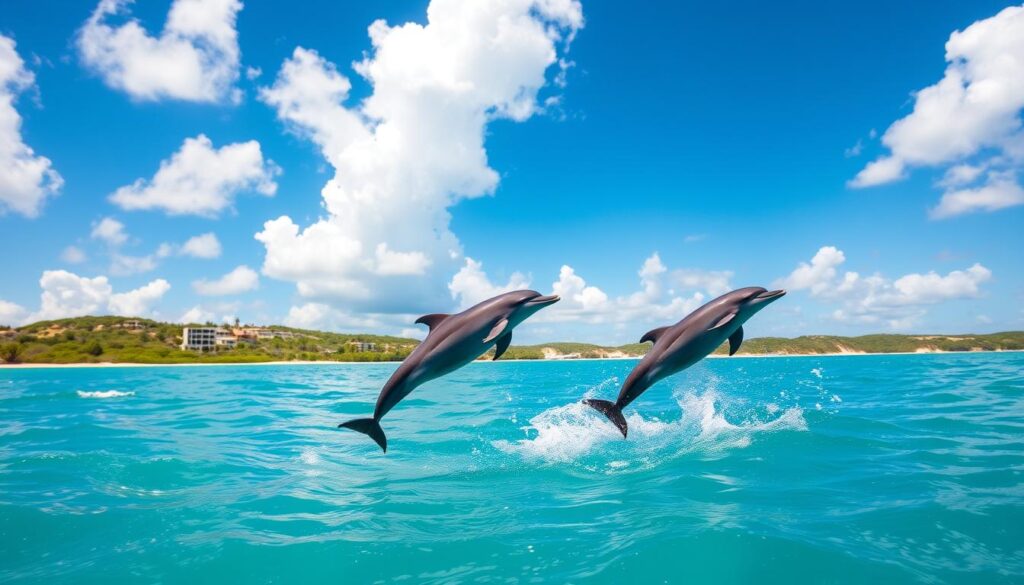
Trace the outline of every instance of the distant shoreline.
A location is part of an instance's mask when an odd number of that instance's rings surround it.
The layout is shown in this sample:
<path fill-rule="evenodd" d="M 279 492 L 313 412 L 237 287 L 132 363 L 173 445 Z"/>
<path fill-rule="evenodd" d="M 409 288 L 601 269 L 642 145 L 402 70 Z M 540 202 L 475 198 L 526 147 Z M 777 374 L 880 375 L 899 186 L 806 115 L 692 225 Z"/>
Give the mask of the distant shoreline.
<path fill-rule="evenodd" d="M 361 333 L 340 333 L 266 325 L 238 327 L 207 327 L 202 339 L 188 340 L 200 329 L 128 316 L 86 316 L 33 323 L 16 329 L 0 329 L 0 363 L 24 364 L 15 367 L 132 367 L 176 365 L 301 365 L 311 363 L 382 363 L 402 360 L 413 352 L 419 341 L 409 338 Z M 858 336 L 806 335 L 793 338 L 767 337 L 744 339 L 740 357 L 789 357 L 847 355 L 1024 350 L 1024 330 L 979 334 L 869 334 Z M 501 361 L 549 361 L 575 359 L 638 359 L 649 351 L 651 345 L 638 342 L 612 346 L 570 341 L 550 341 L 545 343 L 509 346 Z M 213 352 L 199 353 L 217 334 L 224 343 L 213 340 Z M 714 357 L 724 356 L 724 347 L 718 347 Z"/>
<path fill-rule="evenodd" d="M 202 363 L 204 362 L 167 364 L 155 363 L 110 362 L 88 363 L 36 363 L 0 364 L 0 370 L 80 368 L 131 368 L 154 367 L 203 367 L 248 366 L 317 365 L 356 365 L 397 364 L 401 361 L 364 361 L 295 360 L 287 361 Z M 1009 349 L 1004 350 L 927 351 L 905 352 L 848 352 L 789 354 L 739 354 L 732 356 L 713 354 L 706 357 L 713 359 L 774 358 L 847 357 L 907 355 L 943 355 L 1005 353 L 1024 353 L 1024 350 Z M 643 356 L 626 356 L 622 357 L 518 359 L 498 360 L 477 360 L 472 363 L 542 363 L 588 361 L 610 361 L 639 360 Z"/>

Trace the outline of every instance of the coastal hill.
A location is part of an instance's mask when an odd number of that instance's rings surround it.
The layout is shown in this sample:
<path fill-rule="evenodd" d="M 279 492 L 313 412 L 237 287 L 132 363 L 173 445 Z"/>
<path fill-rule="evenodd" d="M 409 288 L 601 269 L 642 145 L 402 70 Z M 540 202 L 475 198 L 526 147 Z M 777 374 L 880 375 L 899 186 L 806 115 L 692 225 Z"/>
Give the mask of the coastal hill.
<path fill-rule="evenodd" d="M 748 339 L 744 341 L 736 355 L 816 355 L 839 354 L 906 353 L 928 353 L 962 351 L 995 351 L 1024 350 L 1024 331 L 1013 331 L 989 334 L 928 335 L 876 334 L 853 337 L 822 335 L 812 335 L 793 338 L 769 337 Z M 512 346 L 502 358 L 519 359 L 555 359 L 641 357 L 652 346 L 648 343 L 608 347 L 583 343 L 560 342 L 526 346 Z M 714 355 L 728 355 L 728 344 L 726 343 L 715 350 Z"/>
<path fill-rule="evenodd" d="M 275 361 L 341 361 L 345 362 L 396 361 L 406 357 L 419 342 L 414 339 L 367 334 L 345 334 L 277 326 L 263 327 L 268 338 L 246 339 L 233 347 L 204 352 L 181 349 L 182 325 L 128 317 L 104 316 L 73 318 L 39 322 L 17 328 L 0 328 L 0 363 L 140 363 L 163 364 L 186 363 L 249 363 Z M 789 339 L 772 337 L 749 339 L 742 344 L 739 354 L 754 355 L 859 354 L 865 353 L 1024 350 L 1024 331 L 988 334 L 926 335 L 877 334 L 854 337 L 814 335 Z M 640 357 L 649 349 L 650 344 L 611 346 L 564 342 L 511 347 L 501 359 L 567 359 Z M 728 346 L 721 346 L 715 353 L 725 355 Z"/>
<path fill-rule="evenodd" d="M 413 339 L 367 334 L 344 334 L 276 326 L 262 328 L 278 335 L 268 339 L 257 339 L 249 343 L 238 343 L 236 347 L 204 352 L 181 349 L 183 325 L 138 318 L 110 316 L 95 317 L 89 316 L 38 322 L 15 329 L 0 330 L 0 363 L 144 363 L 163 364 L 186 363 L 248 363 L 274 361 L 314 360 L 337 361 L 394 361 L 403 359 L 419 342 Z M 189 327 L 214 327 L 213 324 L 188 324 Z M 366 345 L 374 346 L 372 351 L 363 351 Z"/>

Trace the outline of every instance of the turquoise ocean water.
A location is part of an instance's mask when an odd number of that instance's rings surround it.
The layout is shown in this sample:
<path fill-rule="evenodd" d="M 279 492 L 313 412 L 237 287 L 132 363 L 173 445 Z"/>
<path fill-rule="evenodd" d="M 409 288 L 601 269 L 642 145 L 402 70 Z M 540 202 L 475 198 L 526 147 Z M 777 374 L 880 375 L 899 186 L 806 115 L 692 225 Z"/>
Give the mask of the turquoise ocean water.
<path fill-rule="evenodd" d="M 367 437 L 334 428 L 341 420 L 366 415 L 395 364 L 0 370 L 0 582 L 31 583 L 833 583 L 1022 583 L 1024 572 L 1024 353 L 709 360 L 651 389 L 629 409 L 630 439 L 624 442 L 611 425 L 576 402 L 585 395 L 613 398 L 634 361 L 478 363 L 418 389 L 383 420 L 391 450 L 384 457 Z"/>

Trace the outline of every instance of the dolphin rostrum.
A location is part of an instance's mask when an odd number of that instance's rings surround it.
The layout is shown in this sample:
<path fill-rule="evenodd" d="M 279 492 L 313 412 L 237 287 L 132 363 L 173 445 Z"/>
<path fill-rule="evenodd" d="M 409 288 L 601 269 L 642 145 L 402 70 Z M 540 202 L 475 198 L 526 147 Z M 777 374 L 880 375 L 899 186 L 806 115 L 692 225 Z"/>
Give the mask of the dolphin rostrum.
<path fill-rule="evenodd" d="M 707 303 L 674 325 L 653 329 L 643 336 L 639 342 L 652 341 L 654 345 L 633 370 L 625 381 L 615 402 L 595 399 L 587 399 L 582 401 L 605 415 L 626 438 L 628 426 L 621 410 L 657 382 L 695 364 L 713 351 L 728 338 L 730 345 L 729 356 L 738 350 L 743 339 L 743 324 L 751 317 L 770 303 L 786 294 L 783 290 L 768 291 L 759 287 L 747 287 L 727 293 Z"/>
<path fill-rule="evenodd" d="M 499 295 L 456 314 L 429 314 L 421 317 L 415 322 L 429 326 L 429 334 L 400 365 L 381 390 L 372 418 L 354 419 L 338 425 L 369 435 L 386 453 L 387 441 L 380 423 L 380 419 L 419 385 L 449 373 L 475 360 L 492 347 L 496 345 L 495 361 L 507 350 L 511 342 L 513 328 L 542 308 L 559 301 L 558 295 L 545 296 L 533 290 L 520 290 Z"/>

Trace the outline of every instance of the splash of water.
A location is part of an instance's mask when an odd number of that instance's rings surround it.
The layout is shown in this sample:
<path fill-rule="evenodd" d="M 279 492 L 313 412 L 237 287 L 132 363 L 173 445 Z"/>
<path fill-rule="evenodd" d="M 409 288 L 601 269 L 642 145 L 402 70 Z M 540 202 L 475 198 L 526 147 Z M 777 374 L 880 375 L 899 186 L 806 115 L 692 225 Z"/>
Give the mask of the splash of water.
<path fill-rule="evenodd" d="M 520 455 L 524 458 L 551 463 L 580 461 L 597 454 L 607 453 L 612 457 L 607 464 L 610 469 L 622 469 L 629 466 L 621 464 L 623 460 L 642 460 L 650 463 L 687 453 L 696 453 L 706 457 L 720 457 L 728 450 L 748 447 L 755 436 L 782 430 L 806 431 L 807 425 L 799 406 L 787 408 L 770 420 L 759 420 L 751 409 L 741 423 L 727 420 L 725 398 L 712 388 L 700 394 L 689 392 L 673 395 L 681 411 L 680 419 L 665 422 L 655 417 L 647 418 L 635 411 L 628 414 L 629 438 L 626 442 L 616 429 L 591 408 L 579 402 L 548 409 L 532 418 L 525 430 L 528 437 L 517 441 L 493 440 L 492 445 L 503 452 Z"/>

